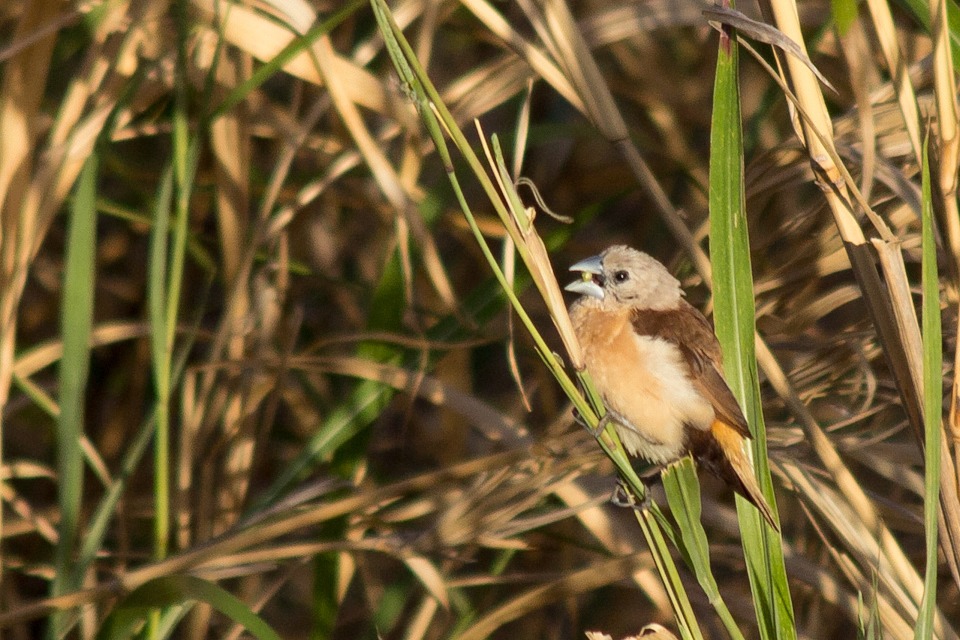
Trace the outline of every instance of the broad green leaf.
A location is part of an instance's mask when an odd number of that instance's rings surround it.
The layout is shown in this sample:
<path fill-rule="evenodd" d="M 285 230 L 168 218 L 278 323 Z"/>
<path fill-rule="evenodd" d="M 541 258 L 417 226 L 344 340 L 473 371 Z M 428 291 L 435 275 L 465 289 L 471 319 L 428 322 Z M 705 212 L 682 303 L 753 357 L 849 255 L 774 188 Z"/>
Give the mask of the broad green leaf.
<path fill-rule="evenodd" d="M 774 513 L 776 509 L 766 450 L 766 441 L 755 356 L 755 310 L 743 181 L 743 155 L 738 70 L 737 46 L 730 34 L 722 33 L 720 41 L 714 92 L 710 166 L 710 248 L 714 282 L 715 328 L 725 356 L 724 368 L 727 379 L 751 426 L 753 459 L 759 483 Z M 779 534 L 767 525 L 757 511 L 738 494 L 737 500 L 741 529 L 741 538 L 761 636 L 765 639 L 788 639 L 796 637 L 795 622 Z"/>
<path fill-rule="evenodd" d="M 922 328 L 923 356 L 923 394 L 925 441 L 925 482 L 924 511 L 926 564 L 923 596 L 914 635 L 917 640 L 934 638 L 934 616 L 936 608 L 938 556 L 938 523 L 942 405 L 942 339 L 939 283 L 937 267 L 928 149 L 929 138 L 925 138 L 923 148 L 922 183 L 922 276 L 923 304 Z"/>
<path fill-rule="evenodd" d="M 84 408 L 89 369 L 91 328 L 93 315 L 96 249 L 96 198 L 99 158 L 95 152 L 87 160 L 81 173 L 69 215 L 61 319 L 63 354 L 59 369 L 59 413 L 57 437 L 59 507 L 60 511 L 59 538 L 56 548 L 56 577 L 52 586 L 53 595 L 58 595 L 78 587 L 81 577 L 74 566 L 75 548 L 79 534 L 84 467 L 81 440 L 84 434 Z M 50 633 L 55 633 L 62 621 L 59 616 L 53 616 Z"/>
<path fill-rule="evenodd" d="M 680 535 L 676 541 L 708 599 L 715 608 L 731 638 L 738 639 L 743 637 L 721 595 L 710 565 L 709 542 L 701 522 L 701 497 L 700 486 L 693 460 L 688 456 L 664 469 L 662 476 L 663 485 Z"/>
<path fill-rule="evenodd" d="M 142 585 L 120 601 L 103 623 L 97 635 L 97 640 L 121 640 L 132 637 L 147 621 L 152 611 L 197 601 L 204 602 L 244 627 L 247 632 L 263 640 L 280 640 L 280 636 L 258 615 L 240 600 L 216 584 L 193 576 L 174 575 L 154 579 Z"/>
<path fill-rule="evenodd" d="M 845 35 L 857 17 L 858 13 L 856 0 L 832 0 L 832 11 L 834 20 L 837 26 L 837 30 L 841 36 Z"/>

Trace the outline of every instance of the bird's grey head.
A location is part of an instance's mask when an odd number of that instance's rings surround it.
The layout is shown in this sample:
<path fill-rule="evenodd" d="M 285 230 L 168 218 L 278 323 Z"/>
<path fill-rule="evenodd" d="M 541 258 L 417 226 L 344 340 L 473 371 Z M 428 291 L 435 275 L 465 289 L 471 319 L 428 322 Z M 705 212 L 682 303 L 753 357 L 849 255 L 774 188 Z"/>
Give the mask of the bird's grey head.
<path fill-rule="evenodd" d="M 661 263 L 647 254 L 623 245 L 609 247 L 598 255 L 576 263 L 569 270 L 581 272 L 581 278 L 567 285 L 565 289 L 599 300 L 605 306 L 618 306 L 623 305 L 643 309 L 671 309 L 676 308 L 683 294 L 679 281 L 671 275 Z"/>

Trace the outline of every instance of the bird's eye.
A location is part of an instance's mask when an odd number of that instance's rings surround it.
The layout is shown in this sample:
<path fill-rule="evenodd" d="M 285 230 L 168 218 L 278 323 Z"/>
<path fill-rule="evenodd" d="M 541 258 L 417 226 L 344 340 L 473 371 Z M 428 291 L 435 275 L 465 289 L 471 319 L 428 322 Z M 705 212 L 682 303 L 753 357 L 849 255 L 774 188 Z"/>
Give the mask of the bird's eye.
<path fill-rule="evenodd" d="M 623 283 L 629 279 L 629 272 L 625 270 L 619 270 L 614 273 L 614 280 L 619 283 Z"/>

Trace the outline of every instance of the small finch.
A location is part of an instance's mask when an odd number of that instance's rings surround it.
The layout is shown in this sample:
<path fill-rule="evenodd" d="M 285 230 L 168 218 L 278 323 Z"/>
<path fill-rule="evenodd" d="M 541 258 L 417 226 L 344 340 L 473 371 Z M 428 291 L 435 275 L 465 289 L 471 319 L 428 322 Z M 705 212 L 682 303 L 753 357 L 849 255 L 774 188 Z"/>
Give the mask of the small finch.
<path fill-rule="evenodd" d="M 722 352 L 710 324 L 699 311 L 684 300 L 680 284 L 659 261 L 646 254 L 626 246 L 614 246 L 569 268 L 582 276 L 564 288 L 582 295 L 570 306 L 570 317 L 584 353 L 585 366 L 602 398 L 626 452 L 655 464 L 668 464 L 690 453 L 699 466 L 706 468 L 751 502 L 774 529 L 780 530 L 759 487 L 743 447 L 750 434 L 747 422 L 721 371 Z"/>

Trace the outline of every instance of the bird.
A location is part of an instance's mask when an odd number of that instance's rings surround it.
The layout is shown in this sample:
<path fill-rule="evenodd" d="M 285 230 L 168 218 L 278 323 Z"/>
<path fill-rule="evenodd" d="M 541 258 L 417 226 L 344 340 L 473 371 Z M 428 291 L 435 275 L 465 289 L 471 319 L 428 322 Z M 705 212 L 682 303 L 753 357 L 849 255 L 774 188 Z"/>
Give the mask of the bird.
<path fill-rule="evenodd" d="M 779 532 L 777 521 L 761 491 L 743 446 L 751 436 L 746 418 L 723 375 L 721 347 L 708 320 L 686 300 L 679 281 L 654 257 L 625 245 L 616 245 L 569 267 L 582 275 L 564 288 L 580 295 L 569 307 L 570 320 L 582 349 L 584 364 L 607 410 L 600 427 L 611 420 L 627 453 L 662 467 L 691 453 L 698 466 L 711 472 L 754 505 L 773 528 Z"/>

